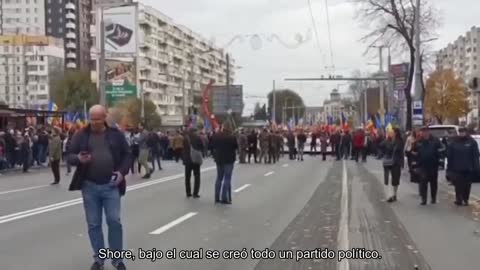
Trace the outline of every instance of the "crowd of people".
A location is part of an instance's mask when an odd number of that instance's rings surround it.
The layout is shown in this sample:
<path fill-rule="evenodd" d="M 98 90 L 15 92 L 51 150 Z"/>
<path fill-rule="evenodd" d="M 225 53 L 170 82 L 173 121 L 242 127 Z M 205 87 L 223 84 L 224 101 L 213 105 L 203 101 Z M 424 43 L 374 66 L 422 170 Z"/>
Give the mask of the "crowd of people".
<path fill-rule="evenodd" d="M 392 193 L 385 201 L 392 203 L 396 201 L 402 170 L 407 167 L 412 182 L 418 183 L 421 205 L 426 205 L 429 186 L 431 204 L 437 203 L 438 173 L 442 158 L 447 158 L 446 177 L 455 186 L 456 196 L 455 205 L 468 205 L 472 178 L 480 175 L 479 154 L 478 145 L 468 134 L 466 129 L 460 128 L 460 135 L 443 141 L 431 135 L 427 127 L 403 136 L 399 129 L 389 130 L 385 133 L 361 129 L 353 130 L 339 129 L 332 132 L 325 130 L 307 130 L 301 129 L 286 131 L 268 128 L 247 130 L 241 129 L 235 130 L 227 124 L 216 131 L 207 133 L 193 128 L 171 132 L 149 131 L 143 125 L 123 130 L 109 126 L 106 122 L 107 113 L 104 107 L 97 105 L 90 108 L 90 122 L 88 126 L 79 130 L 64 131 L 54 127 L 28 128 L 23 131 L 9 130 L 0 133 L 0 169 L 22 168 L 25 173 L 34 165 L 51 167 L 53 174 L 53 186 L 61 182 L 60 165 L 62 160 L 66 163 L 68 175 L 76 167 L 69 186 L 70 191 L 80 190 L 82 194 L 90 241 L 94 254 L 93 270 L 103 269 L 104 259 L 99 257 L 98 251 L 104 247 L 102 227 L 102 216 L 104 211 L 108 225 L 109 247 L 113 250 L 123 250 L 123 231 L 120 219 L 120 201 L 126 190 L 125 177 L 130 174 L 138 174 L 148 180 L 156 169 L 162 170 L 162 160 L 169 159 L 183 163 L 185 171 L 185 194 L 187 198 L 200 199 L 201 167 L 207 157 L 212 157 L 217 167 L 217 175 L 214 187 L 214 200 L 216 204 L 232 204 L 232 176 L 237 159 L 240 163 L 275 164 L 287 153 L 290 160 L 304 161 L 304 149 L 309 146 L 311 155 L 321 155 L 324 162 L 330 154 L 333 160 L 349 159 L 358 162 L 366 162 L 368 156 L 381 160 L 384 170 L 384 184 L 392 187 Z M 117 270 L 127 269 L 124 263 L 120 258 L 111 262 Z M 193 189 L 191 182 L 193 173 Z"/>

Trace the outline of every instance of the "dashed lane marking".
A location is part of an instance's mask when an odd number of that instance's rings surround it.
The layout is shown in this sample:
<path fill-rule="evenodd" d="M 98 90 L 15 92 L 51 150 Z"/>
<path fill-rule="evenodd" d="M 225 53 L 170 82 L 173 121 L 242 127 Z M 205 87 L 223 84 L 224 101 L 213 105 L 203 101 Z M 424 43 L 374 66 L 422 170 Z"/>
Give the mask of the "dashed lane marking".
<path fill-rule="evenodd" d="M 198 212 L 191 212 L 179 218 L 178 218 L 167 224 L 150 233 L 152 235 L 159 235 L 180 224 L 184 222 L 189 219 L 198 214 Z"/>

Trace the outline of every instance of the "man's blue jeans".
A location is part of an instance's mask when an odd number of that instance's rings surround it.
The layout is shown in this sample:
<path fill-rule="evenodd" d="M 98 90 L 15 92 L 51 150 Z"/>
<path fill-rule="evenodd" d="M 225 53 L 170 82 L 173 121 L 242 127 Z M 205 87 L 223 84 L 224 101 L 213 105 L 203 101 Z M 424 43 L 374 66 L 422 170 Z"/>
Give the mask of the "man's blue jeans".
<path fill-rule="evenodd" d="M 232 201 L 231 190 L 231 182 L 234 166 L 233 162 L 232 164 L 217 164 L 217 177 L 215 187 L 215 201 L 220 201 L 220 193 L 221 195 L 221 200 L 225 202 L 230 202 Z"/>
<path fill-rule="evenodd" d="M 120 218 L 121 200 L 119 189 L 111 184 L 99 185 L 85 180 L 82 190 L 83 201 L 88 227 L 88 231 L 90 242 L 94 252 L 94 259 L 103 265 L 104 260 L 99 258 L 98 253 L 99 249 L 105 248 L 103 233 L 102 228 L 103 211 L 105 211 L 106 220 L 108 227 L 108 239 L 110 251 L 121 251 L 123 248 L 123 237 L 122 226 Z M 116 265 L 122 260 L 112 260 L 112 265 Z"/>

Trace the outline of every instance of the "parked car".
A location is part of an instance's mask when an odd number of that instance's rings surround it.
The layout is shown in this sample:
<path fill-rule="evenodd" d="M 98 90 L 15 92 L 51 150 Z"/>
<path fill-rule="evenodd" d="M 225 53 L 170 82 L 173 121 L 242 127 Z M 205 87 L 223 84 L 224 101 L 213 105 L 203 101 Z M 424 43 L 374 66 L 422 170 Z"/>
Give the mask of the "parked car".
<path fill-rule="evenodd" d="M 453 137 L 457 136 L 459 133 L 459 129 L 460 127 L 456 125 L 430 125 L 432 126 L 428 126 L 429 132 L 430 130 L 431 135 L 439 139 L 444 145 L 445 149 L 448 147 L 449 140 Z M 446 157 L 441 155 L 440 160 L 440 170 L 444 170 L 446 166 Z"/>

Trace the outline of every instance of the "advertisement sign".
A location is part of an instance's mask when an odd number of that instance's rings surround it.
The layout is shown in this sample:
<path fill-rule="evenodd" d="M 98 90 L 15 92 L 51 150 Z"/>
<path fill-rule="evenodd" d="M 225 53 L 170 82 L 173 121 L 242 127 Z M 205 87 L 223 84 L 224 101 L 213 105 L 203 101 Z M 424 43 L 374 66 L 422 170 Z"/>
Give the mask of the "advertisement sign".
<path fill-rule="evenodd" d="M 106 60 L 106 68 L 107 72 L 106 77 L 107 82 L 106 89 L 106 94 L 107 102 L 109 106 L 113 106 L 121 100 L 127 98 L 137 97 L 136 74 L 135 63 L 118 60 Z"/>
<path fill-rule="evenodd" d="M 137 49 L 136 16 L 136 4 L 131 6 L 126 6 L 110 8 L 104 10 L 105 38 L 105 52 L 107 57 L 131 57 L 136 55 Z"/>

